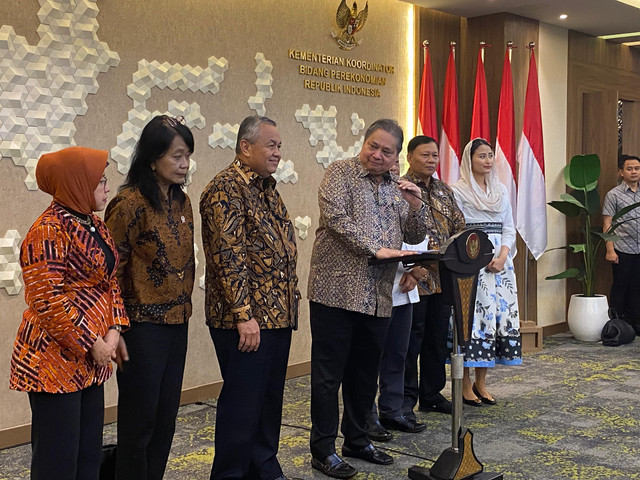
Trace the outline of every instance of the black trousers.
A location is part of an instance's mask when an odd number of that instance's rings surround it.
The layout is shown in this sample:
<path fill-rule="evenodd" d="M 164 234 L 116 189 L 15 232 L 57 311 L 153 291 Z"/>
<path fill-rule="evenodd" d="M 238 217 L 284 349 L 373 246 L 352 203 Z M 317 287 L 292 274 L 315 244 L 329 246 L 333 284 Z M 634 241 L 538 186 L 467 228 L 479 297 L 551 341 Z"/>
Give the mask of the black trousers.
<path fill-rule="evenodd" d="M 391 320 L 381 360 L 379 377 L 380 391 L 378 398 L 378 413 L 380 418 L 393 418 L 403 415 L 405 361 L 408 348 L 412 321 L 412 304 L 407 304 L 393 307 Z"/>
<path fill-rule="evenodd" d="M 170 325 L 162 325 L 143 322 L 132 322 L 129 330 L 123 334 L 128 350 L 130 359 L 117 374 L 119 392 L 118 403 L 117 441 L 118 445 L 117 462 L 117 480 L 162 480 L 174 435 L 176 419 L 179 405 L 187 347 L 188 331 L 188 324 Z"/>
<path fill-rule="evenodd" d="M 217 404 L 215 435 L 215 453 L 210 480 L 234 479 L 257 480 L 274 480 L 283 474 L 277 458 L 282 412 L 283 394 L 292 330 L 287 328 L 260 331 L 260 345 L 256 352 L 242 352 L 238 350 L 239 336 L 237 330 L 210 328 L 210 334 L 214 344 L 223 379 L 223 385 Z"/>
<path fill-rule="evenodd" d="M 348 447 L 358 449 L 366 447 L 370 442 L 366 435 L 367 431 L 367 421 L 375 398 L 380 361 L 390 319 L 376 317 L 310 302 L 310 316 L 312 339 L 311 366 L 311 413 L 312 427 L 310 441 L 310 449 L 313 457 L 322 460 L 335 452 L 335 440 L 337 436 L 339 416 L 338 393 L 341 383 L 344 408 L 341 429 Z"/>
<path fill-rule="evenodd" d="M 404 404 L 403 408 L 404 412 L 410 414 L 418 402 L 428 404 L 439 394 L 446 384 L 446 374 L 445 365 L 449 352 L 447 346 L 450 313 L 451 307 L 445 304 L 442 293 L 420 296 L 420 301 L 413 305 L 412 325 L 405 366 Z M 418 356 L 420 365 L 418 370 Z"/>
<path fill-rule="evenodd" d="M 104 397 L 103 386 L 94 385 L 78 392 L 58 394 L 38 392 L 28 394 L 32 413 L 31 437 L 32 451 L 31 480 L 98 480 L 102 456 L 102 436 L 104 413 Z"/>
<path fill-rule="evenodd" d="M 619 264 L 612 264 L 613 277 L 613 281 L 610 294 L 610 305 L 631 324 L 636 325 L 636 332 L 640 326 L 640 283 L 638 280 L 638 272 L 640 272 L 640 255 L 632 254 L 628 254 L 616 251 L 619 260 Z"/>

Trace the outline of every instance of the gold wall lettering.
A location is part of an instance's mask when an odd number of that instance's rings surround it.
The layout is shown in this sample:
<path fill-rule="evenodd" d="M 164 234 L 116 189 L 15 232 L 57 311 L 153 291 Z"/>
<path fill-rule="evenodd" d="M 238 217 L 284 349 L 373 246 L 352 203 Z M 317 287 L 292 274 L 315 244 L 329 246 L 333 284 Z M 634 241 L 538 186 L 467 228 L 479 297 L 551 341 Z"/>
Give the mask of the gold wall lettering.
<path fill-rule="evenodd" d="M 348 68 L 361 71 L 348 71 L 321 66 L 317 66 L 300 63 L 298 67 L 298 74 L 307 77 L 316 77 L 322 80 L 304 79 L 303 84 L 304 89 L 317 90 L 322 92 L 337 93 L 364 96 L 377 98 L 381 96 L 381 91 L 379 87 L 384 87 L 387 83 L 387 75 L 395 75 L 395 66 L 379 63 L 296 49 L 288 49 L 287 55 L 289 59 L 310 63 Z M 348 82 L 351 84 L 336 83 L 336 81 Z"/>

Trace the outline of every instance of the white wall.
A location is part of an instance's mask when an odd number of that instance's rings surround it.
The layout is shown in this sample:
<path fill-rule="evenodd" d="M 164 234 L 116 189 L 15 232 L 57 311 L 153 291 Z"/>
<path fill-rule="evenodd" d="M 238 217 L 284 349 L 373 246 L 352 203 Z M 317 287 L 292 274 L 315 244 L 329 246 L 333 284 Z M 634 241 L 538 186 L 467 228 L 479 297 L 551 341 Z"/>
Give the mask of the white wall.
<path fill-rule="evenodd" d="M 566 190 L 563 178 L 563 169 L 566 164 L 567 140 L 567 96 L 568 52 L 568 30 L 542 23 L 539 30 L 539 45 L 537 51 L 539 85 L 543 128 L 547 202 L 558 198 Z M 538 325 L 543 327 L 560 323 L 565 321 L 565 313 L 566 297 L 565 280 L 545 280 L 546 276 L 555 274 L 565 269 L 565 250 L 546 251 L 538 261 L 538 282 L 537 295 Z M 548 238 L 547 249 L 566 245 L 566 228 L 565 217 L 551 207 L 547 207 L 547 230 Z"/>

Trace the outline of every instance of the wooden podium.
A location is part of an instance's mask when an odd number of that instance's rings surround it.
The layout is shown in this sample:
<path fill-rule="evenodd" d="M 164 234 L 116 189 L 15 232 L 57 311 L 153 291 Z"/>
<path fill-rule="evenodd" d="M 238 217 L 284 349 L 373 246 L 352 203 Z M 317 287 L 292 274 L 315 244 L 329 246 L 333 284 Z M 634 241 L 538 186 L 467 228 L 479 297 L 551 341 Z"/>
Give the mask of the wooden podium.
<path fill-rule="evenodd" d="M 408 476 L 413 480 L 503 480 L 502 474 L 484 472 L 483 466 L 477 458 L 473 450 L 473 433 L 462 426 L 462 394 L 463 360 L 462 347 L 467 345 L 471 337 L 478 279 L 478 272 L 488 264 L 493 257 L 493 246 L 486 234 L 479 230 L 465 230 L 453 236 L 436 252 L 430 252 L 384 260 L 371 259 L 370 264 L 381 264 L 401 261 L 407 267 L 438 262 L 441 282 L 445 303 L 453 306 L 454 319 L 453 326 L 453 349 L 451 357 L 452 398 L 453 402 L 452 423 L 452 446 L 444 450 L 430 469 L 418 466 L 409 467 Z"/>

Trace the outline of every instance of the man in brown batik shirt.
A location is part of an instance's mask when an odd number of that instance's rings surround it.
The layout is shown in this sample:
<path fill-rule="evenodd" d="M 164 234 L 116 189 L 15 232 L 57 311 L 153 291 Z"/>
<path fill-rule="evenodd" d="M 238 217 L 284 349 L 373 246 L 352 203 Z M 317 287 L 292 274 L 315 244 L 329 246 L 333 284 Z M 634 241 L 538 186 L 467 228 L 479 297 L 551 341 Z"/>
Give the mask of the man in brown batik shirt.
<path fill-rule="evenodd" d="M 310 443 L 313 467 L 331 477 L 347 478 L 356 474 L 357 470 L 337 455 L 335 449 L 338 425 L 338 391 L 341 384 L 344 402 L 342 429 L 345 439 L 342 449 L 343 456 L 357 457 L 372 463 L 388 465 L 393 462 L 393 458 L 372 445 L 367 436 L 367 421 L 376 392 L 379 364 L 389 325 L 392 307 L 392 289 L 397 263 L 369 266 L 370 258 L 391 258 L 416 252 L 400 250 L 403 242 L 417 244 L 425 238 L 427 219 L 418 188 L 415 184 L 390 177 L 388 171 L 402 149 L 403 131 L 394 120 L 385 119 L 374 122 L 366 132 L 362 150 L 357 157 L 332 163 L 327 170 L 318 191 L 320 220 L 313 249 L 309 279 L 310 320 L 312 333 L 311 376 L 312 391 L 311 406 L 312 429 Z"/>
<path fill-rule="evenodd" d="M 224 382 L 217 406 L 215 437 L 215 455 L 210 479 L 234 478 L 285 479 L 276 456 L 278 449 L 284 384 L 292 332 L 297 326 L 299 294 L 297 286 L 296 265 L 297 254 L 293 227 L 284 204 L 275 187 L 276 182 L 271 175 L 276 171 L 280 158 L 281 139 L 275 122 L 265 117 L 252 116 L 244 119 L 239 129 L 234 162 L 213 178 L 201 196 L 202 236 L 206 261 L 206 292 L 205 313 Z"/>

